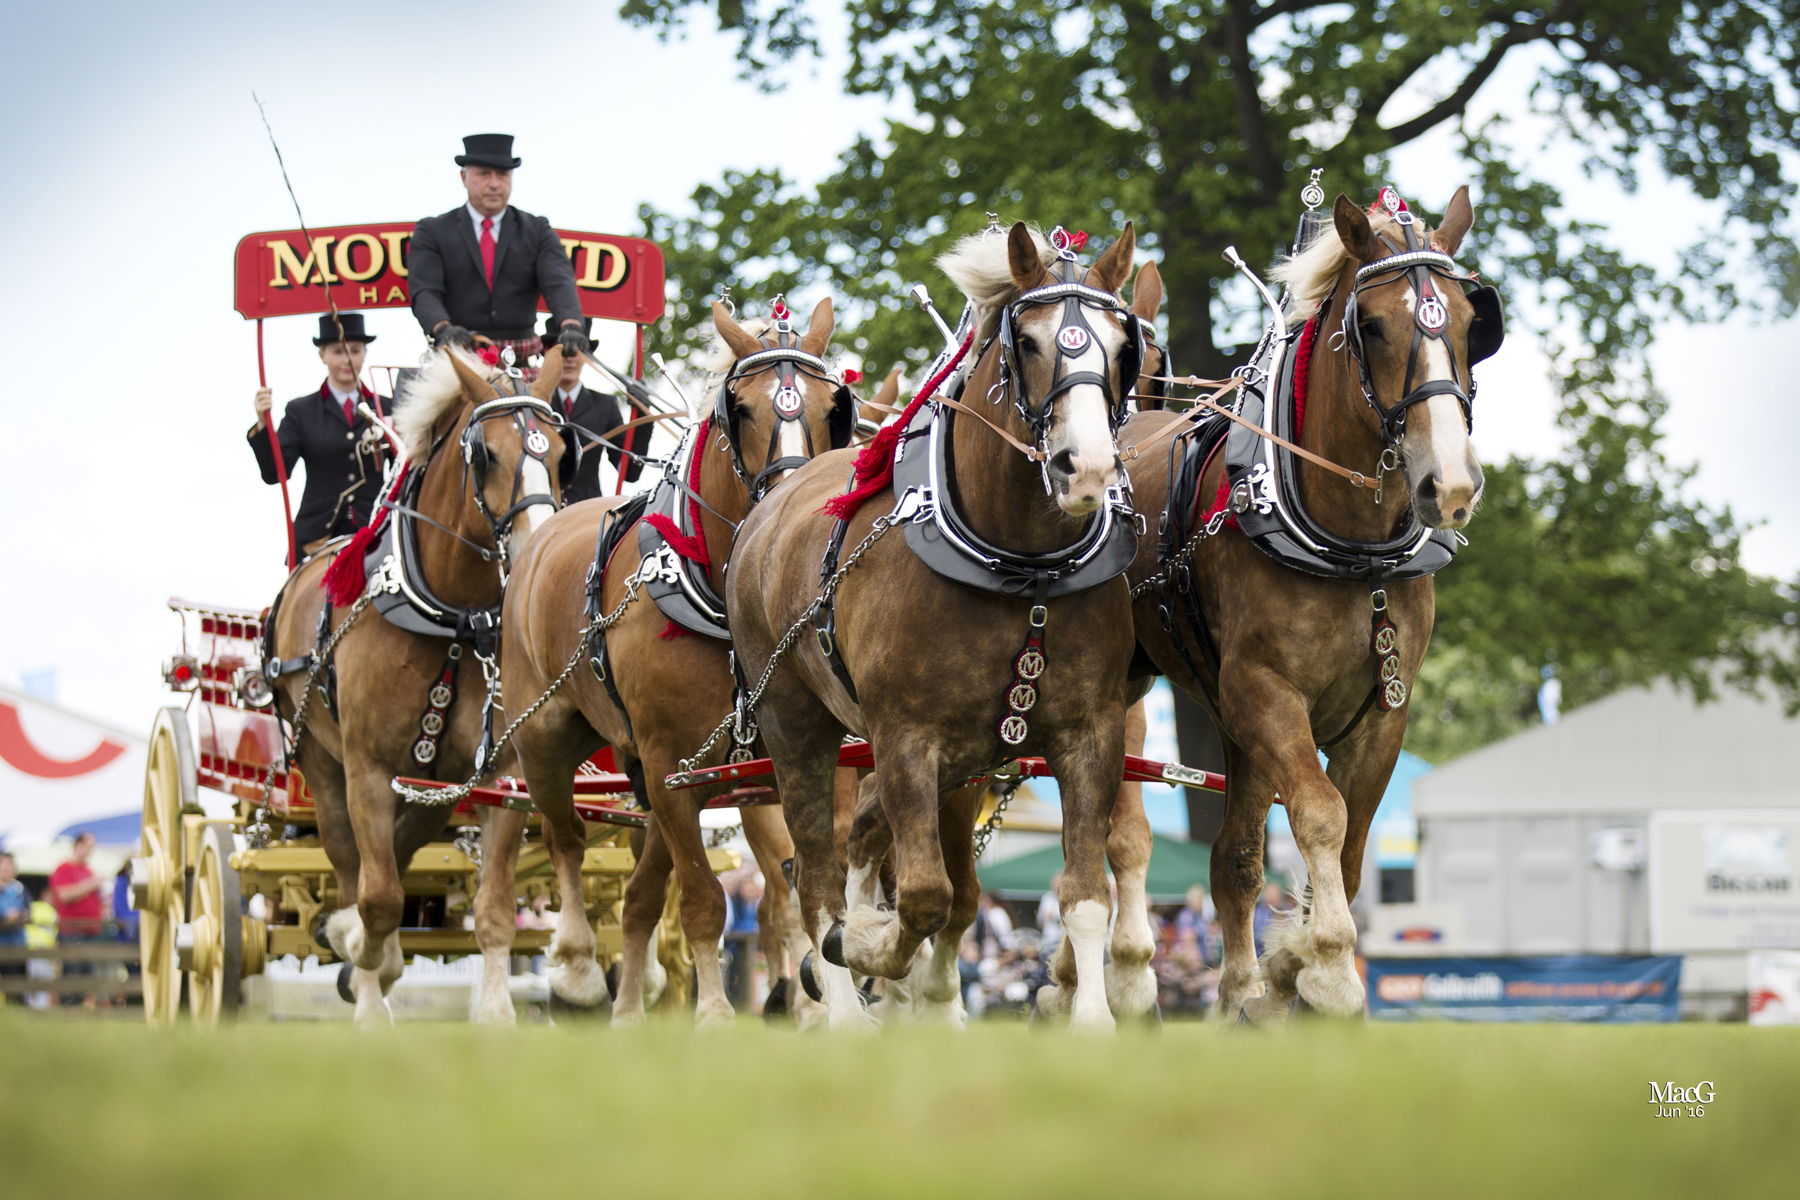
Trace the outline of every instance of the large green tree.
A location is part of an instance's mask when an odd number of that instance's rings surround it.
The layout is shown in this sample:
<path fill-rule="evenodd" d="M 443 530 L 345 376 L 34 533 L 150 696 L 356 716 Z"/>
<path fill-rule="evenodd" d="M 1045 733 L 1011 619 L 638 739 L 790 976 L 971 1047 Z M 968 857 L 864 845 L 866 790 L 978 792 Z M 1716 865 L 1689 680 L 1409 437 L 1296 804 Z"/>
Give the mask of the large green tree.
<path fill-rule="evenodd" d="M 774 172 L 730 173 L 695 190 L 691 212 L 643 212 L 648 233 L 669 247 L 678 296 L 660 336 L 675 349 L 692 343 L 705 321 L 703 298 L 729 283 L 739 294 L 828 290 L 844 303 L 846 333 L 874 369 L 930 353 L 936 335 L 903 298 L 952 236 L 982 227 L 987 211 L 1105 234 L 1131 219 L 1163 269 L 1168 337 L 1178 369 L 1219 376 L 1237 361 L 1260 319 L 1219 258 L 1228 243 L 1266 263 L 1289 239 L 1307 171 L 1323 167 L 1328 191 L 1371 199 L 1394 151 L 1437 129 L 1448 131 L 1458 159 L 1434 174 L 1417 208 L 1443 204 L 1459 181 L 1474 183 L 1479 224 L 1462 257 L 1509 296 L 1516 335 L 1534 327 L 1558 367 L 1570 451 L 1559 460 L 1498 465 L 1463 559 L 1441 578 L 1438 639 L 1414 709 L 1415 743 L 1430 756 L 1458 752 L 1525 722 L 1541 667 L 1554 661 L 1572 703 L 1627 683 L 1669 674 L 1706 693 L 1720 656 L 1740 681 L 1772 676 L 1794 697 L 1789 643 L 1774 632 L 1793 622 L 1794 593 L 1747 574 L 1737 562 L 1739 523 L 1686 498 L 1685 473 L 1662 458 L 1657 427 L 1663 404 L 1645 357 L 1655 323 L 1674 315 L 1715 316 L 1747 301 L 1784 316 L 1800 304 L 1800 254 L 1785 223 L 1799 134 L 1800 0 L 1569 0 L 1528 4 L 1475 0 L 1129 0 L 1121 3 L 850 0 L 847 93 L 886 95 L 907 115 L 846 149 L 833 176 L 807 188 Z M 1710 228 L 1669 233 L 1672 268 L 1661 272 L 1614 246 L 1594 214 L 1574 214 L 1503 122 L 1473 123 L 1469 105 L 1506 59 L 1521 56 L 1534 74 L 1528 103 L 1601 173 L 1632 189 L 1647 166 L 1713 203 Z M 700 9 L 738 37 L 745 74 L 776 87 L 789 60 L 818 50 L 808 7 L 792 0 L 627 0 L 625 15 L 674 33 Z"/>

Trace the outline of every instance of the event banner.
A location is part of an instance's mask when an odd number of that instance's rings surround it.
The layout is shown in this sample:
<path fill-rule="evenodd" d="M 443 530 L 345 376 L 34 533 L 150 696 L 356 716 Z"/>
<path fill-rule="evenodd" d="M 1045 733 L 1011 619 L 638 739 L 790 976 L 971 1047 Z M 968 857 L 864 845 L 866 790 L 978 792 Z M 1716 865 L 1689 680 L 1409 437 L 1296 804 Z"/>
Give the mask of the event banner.
<path fill-rule="evenodd" d="M 1568 1021 L 1625 1023 L 1678 1021 L 1682 957 L 1678 956 L 1583 956 L 1369 959 L 1367 978 L 1369 1014 L 1373 1021 Z"/>
<path fill-rule="evenodd" d="M 1652 814 L 1649 823 L 1648 892 L 1650 907 L 1650 949 L 1660 953 L 1720 950 L 1800 950 L 1800 877 L 1795 869 L 1800 843 L 1800 809 L 1762 809 L 1758 810 L 1664 810 Z"/>
<path fill-rule="evenodd" d="M 1747 955 L 1748 1022 L 1753 1025 L 1800 1025 L 1800 951 L 1759 951 Z"/>
<path fill-rule="evenodd" d="M 312 228 L 310 241 L 299 229 L 249 234 L 238 243 L 235 256 L 235 307 L 246 319 L 329 312 L 327 293 L 340 311 L 409 306 L 408 257 L 414 222 Z M 665 267 L 662 252 L 654 242 L 637 238 L 564 230 L 556 230 L 573 265 L 583 314 L 588 317 L 648 324 L 660 319 L 664 310 Z"/>

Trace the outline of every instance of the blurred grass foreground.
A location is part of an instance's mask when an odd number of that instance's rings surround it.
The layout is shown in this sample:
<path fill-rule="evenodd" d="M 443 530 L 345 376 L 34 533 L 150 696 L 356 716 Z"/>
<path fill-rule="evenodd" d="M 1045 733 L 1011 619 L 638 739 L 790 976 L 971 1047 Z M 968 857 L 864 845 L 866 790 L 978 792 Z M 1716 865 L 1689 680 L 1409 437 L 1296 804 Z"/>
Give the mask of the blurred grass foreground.
<path fill-rule="evenodd" d="M 1098 1040 L 1035 1035 L 1021 1026 L 978 1026 L 962 1036 L 903 1029 L 865 1040 L 803 1036 L 746 1021 L 730 1032 L 704 1037 L 663 1022 L 626 1035 L 600 1028 L 411 1026 L 371 1037 L 324 1025 L 248 1025 L 209 1036 L 186 1026 L 163 1036 L 128 1024 L 47 1022 L 0 1012 L 0 1189 L 6 1196 L 485 1196 L 529 1194 L 726 1197 L 1156 1196 L 1295 1189 L 1294 1195 L 1573 1195 L 1792 1194 L 1800 1162 L 1800 1031 L 1729 1026 L 1303 1026 L 1275 1035 L 1186 1024 Z M 1701 1117 L 1658 1117 L 1648 1082 L 1712 1083 L 1716 1095 Z"/>

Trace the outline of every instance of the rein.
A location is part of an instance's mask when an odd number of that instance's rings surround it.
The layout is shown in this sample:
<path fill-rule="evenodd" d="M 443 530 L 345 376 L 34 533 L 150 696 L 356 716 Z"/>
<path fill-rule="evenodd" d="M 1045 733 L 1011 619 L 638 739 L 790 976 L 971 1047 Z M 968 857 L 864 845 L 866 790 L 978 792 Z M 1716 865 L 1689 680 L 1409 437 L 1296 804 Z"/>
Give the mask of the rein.
<path fill-rule="evenodd" d="M 1229 408 L 1216 403 L 1216 398 L 1240 384 L 1242 380 L 1238 377 L 1215 393 L 1212 398 L 1195 397 L 1192 402 L 1195 406 L 1224 417 L 1296 455 L 1344 478 L 1355 486 L 1377 491 L 1381 484 L 1361 472 L 1346 468 L 1289 441 L 1244 418 Z M 1136 458 L 1140 450 L 1152 444 L 1186 422 L 1178 421 L 1142 442 L 1122 452 L 1128 458 Z M 1220 384 L 1216 381 L 1189 377 L 1168 377 L 1162 381 L 1185 386 L 1202 387 Z"/>

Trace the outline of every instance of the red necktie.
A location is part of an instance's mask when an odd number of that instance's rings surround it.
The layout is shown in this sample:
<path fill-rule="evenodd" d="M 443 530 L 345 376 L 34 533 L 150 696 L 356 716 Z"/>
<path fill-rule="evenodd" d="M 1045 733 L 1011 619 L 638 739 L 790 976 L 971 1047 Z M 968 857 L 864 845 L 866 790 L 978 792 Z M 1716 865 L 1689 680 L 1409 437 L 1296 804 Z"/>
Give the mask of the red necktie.
<path fill-rule="evenodd" d="M 355 398 L 353 397 L 345 400 L 344 405 L 345 414 L 347 421 L 353 428 L 355 423 Z"/>
<path fill-rule="evenodd" d="M 481 225 L 482 232 L 480 240 L 480 247 L 487 283 L 491 291 L 493 284 L 496 244 L 492 231 L 493 222 L 491 218 L 484 218 Z"/>

